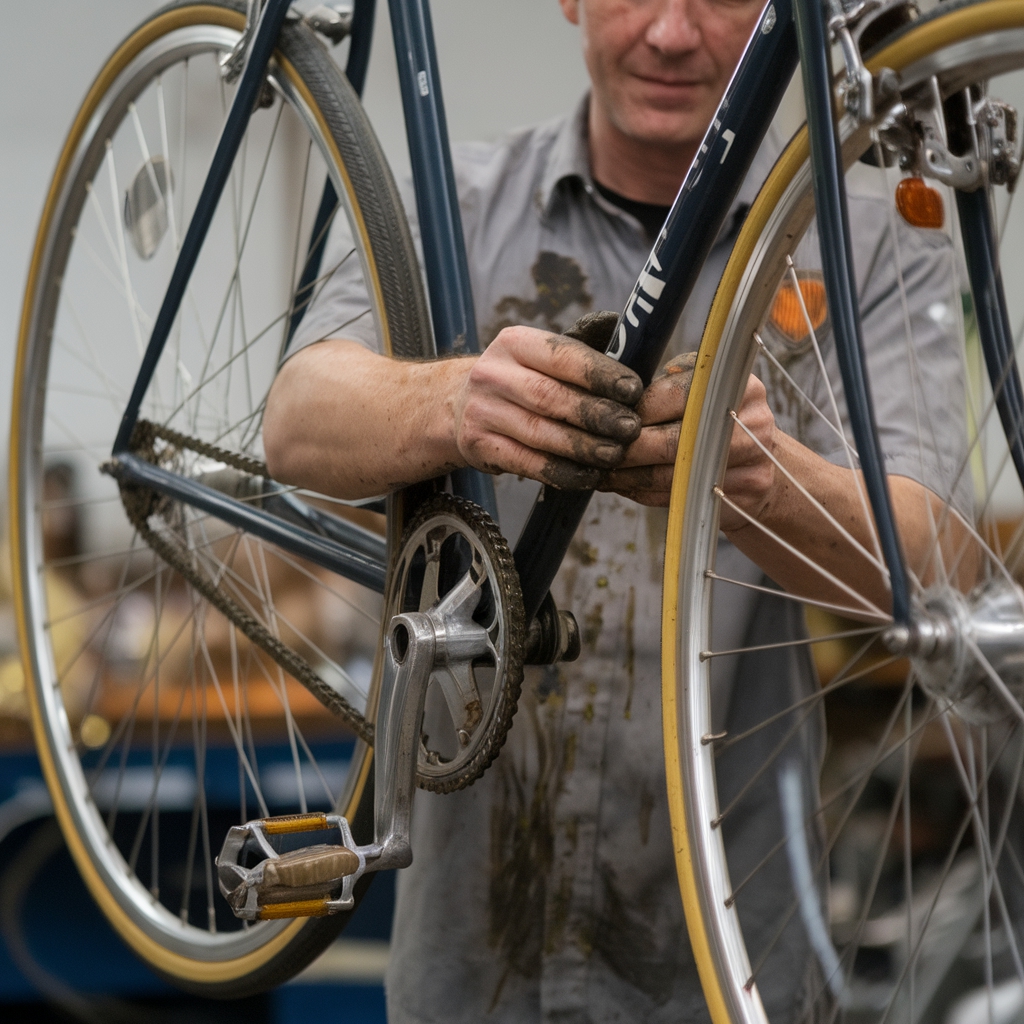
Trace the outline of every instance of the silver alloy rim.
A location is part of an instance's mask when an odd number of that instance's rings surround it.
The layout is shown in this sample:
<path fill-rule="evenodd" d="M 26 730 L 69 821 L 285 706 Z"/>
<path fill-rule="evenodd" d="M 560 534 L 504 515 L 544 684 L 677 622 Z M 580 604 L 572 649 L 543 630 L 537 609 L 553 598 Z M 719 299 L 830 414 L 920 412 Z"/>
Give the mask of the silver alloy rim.
<path fill-rule="evenodd" d="M 703 570 L 714 565 L 719 536 L 717 503 L 708 499 L 722 478 L 734 421 L 724 413 L 733 407 L 758 353 L 751 336 L 762 323 L 785 267 L 784 257 L 804 234 L 813 214 L 810 167 L 806 161 L 794 176 L 773 211 L 747 265 L 726 323 L 709 379 L 694 448 L 683 521 L 681 564 L 690 568 L 679 573 L 677 646 L 678 702 L 680 753 L 686 809 L 697 888 L 717 973 L 733 1020 L 747 1024 L 768 1024 L 756 983 L 747 988 L 751 965 L 736 904 L 726 900 L 733 893 L 721 829 L 710 825 L 721 814 L 715 777 L 715 745 L 707 739 L 713 734 L 710 693 L 710 661 L 700 656 L 711 647 L 709 629 L 712 583 Z M 965 65 L 965 82 L 1024 68 L 1024 29 L 985 35 L 953 44 L 906 68 L 900 75 L 905 85 L 920 83 L 934 73 Z M 869 134 L 844 116 L 839 129 L 848 165 L 869 146 Z M 712 407 L 711 396 L 718 396 L 720 404 Z"/>

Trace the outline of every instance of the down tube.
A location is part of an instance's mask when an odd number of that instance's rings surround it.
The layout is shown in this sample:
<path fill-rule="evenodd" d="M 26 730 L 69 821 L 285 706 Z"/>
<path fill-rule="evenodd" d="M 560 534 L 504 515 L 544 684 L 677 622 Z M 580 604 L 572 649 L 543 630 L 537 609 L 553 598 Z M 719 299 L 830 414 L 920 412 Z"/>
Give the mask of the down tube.
<path fill-rule="evenodd" d="M 689 297 L 798 63 L 792 0 L 774 0 L 765 9 L 676 198 L 665 225 L 621 315 L 608 354 L 634 369 L 647 385 L 659 365 L 682 308 Z M 537 613 L 589 503 L 592 491 L 560 491 L 545 486 L 516 547 L 515 560 L 521 578 L 527 622 Z"/>

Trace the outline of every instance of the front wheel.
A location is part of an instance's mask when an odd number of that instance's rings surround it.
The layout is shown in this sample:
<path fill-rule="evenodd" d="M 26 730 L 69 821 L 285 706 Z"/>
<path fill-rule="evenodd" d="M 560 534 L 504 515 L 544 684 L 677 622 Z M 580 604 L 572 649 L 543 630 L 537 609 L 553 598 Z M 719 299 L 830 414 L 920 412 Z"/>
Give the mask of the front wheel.
<path fill-rule="evenodd" d="M 866 356 L 881 445 L 896 498 L 917 615 L 934 630 L 910 643 L 891 630 L 887 578 L 860 478 L 831 337 L 820 268 L 806 130 L 786 148 L 747 217 L 716 296 L 698 357 L 676 463 L 666 556 L 663 637 L 665 751 L 678 870 L 690 937 L 714 1022 L 1007 1020 L 1024 1005 L 1024 680 L 1019 667 L 1024 641 L 1024 493 L 1002 428 L 980 348 L 954 193 L 935 184 L 941 199 L 932 227 L 910 226 L 924 217 L 895 198 L 906 174 L 887 162 L 875 129 L 841 124 Z M 986 0 L 972 4 L 945 4 L 880 45 L 869 64 L 898 71 L 905 100 L 923 97 L 933 74 L 944 99 L 960 94 L 1024 108 L 1024 4 Z M 815 458 L 800 464 L 771 449 L 774 473 L 786 482 L 798 527 L 771 527 L 747 511 L 727 476 L 728 453 L 750 373 L 764 383 L 777 428 Z M 984 194 L 993 207 L 1010 316 L 1019 343 L 1024 307 L 1014 282 L 1024 218 L 1009 189 L 986 181 Z M 843 482 L 845 505 L 821 483 L 826 478 Z"/>
<path fill-rule="evenodd" d="M 20 331 L 13 403 L 11 511 L 18 619 L 36 743 L 65 839 L 90 890 L 119 934 L 152 968 L 179 985 L 207 995 L 236 996 L 278 983 L 303 967 L 336 936 L 345 918 L 241 923 L 217 891 L 215 857 L 229 827 L 259 816 L 339 808 L 363 843 L 373 840 L 370 748 L 327 709 L 208 595 L 216 592 L 372 722 L 379 671 L 381 595 L 183 504 L 163 500 L 138 512 L 103 469 L 234 92 L 220 70 L 246 25 L 244 0 L 175 3 L 140 25 L 113 54 L 86 98 L 59 161 L 37 238 Z M 238 500 L 285 504 L 294 496 L 265 478 L 261 422 L 266 394 L 304 307 L 337 267 L 360 268 L 368 301 L 352 315 L 387 354 L 422 358 L 431 336 L 416 260 L 395 186 L 357 98 L 318 40 L 301 23 L 287 23 L 174 327 L 143 404 L 149 458 Z M 401 500 L 389 500 L 387 514 L 300 492 L 321 515 L 354 523 L 382 562 L 405 526 Z M 314 275 L 303 274 L 309 257 L 328 228 L 333 232 L 330 254 Z M 173 565 L 154 551 L 153 537 L 178 556 Z M 321 209 L 327 180 L 338 199 Z"/>

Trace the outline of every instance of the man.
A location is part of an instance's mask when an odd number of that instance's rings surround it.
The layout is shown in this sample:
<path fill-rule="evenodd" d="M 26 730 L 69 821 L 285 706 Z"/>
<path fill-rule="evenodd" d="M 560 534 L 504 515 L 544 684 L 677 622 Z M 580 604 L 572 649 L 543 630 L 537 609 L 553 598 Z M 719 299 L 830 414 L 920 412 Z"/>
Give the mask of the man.
<path fill-rule="evenodd" d="M 345 330 L 346 283 L 331 281 L 307 316 L 268 400 L 264 430 L 268 463 L 275 478 L 352 498 L 373 495 L 468 464 L 495 474 L 503 532 L 514 542 L 540 481 L 563 487 L 599 488 L 552 591 L 559 606 L 573 610 L 583 630 L 584 654 L 577 663 L 529 673 L 509 742 L 483 780 L 453 796 L 418 795 L 413 830 L 414 865 L 401 873 L 388 984 L 389 1018 L 394 1021 L 686 1021 L 707 1019 L 675 885 L 660 745 L 659 635 L 664 516 L 689 377 L 685 352 L 693 350 L 742 216 L 779 149 L 772 138 L 759 156 L 675 334 L 672 369 L 643 392 L 634 374 L 560 333 L 590 309 L 621 309 L 763 7 L 762 0 L 559 0 L 567 19 L 580 26 L 592 90 L 574 116 L 490 144 L 456 149 L 456 170 L 484 354 L 426 364 L 386 361 L 354 326 Z M 778 427 L 763 384 L 751 376 L 734 434 L 724 488 L 737 507 L 779 534 L 858 570 L 886 601 L 881 577 L 852 547 L 829 553 L 830 536 L 775 462 L 790 468 L 856 533 L 863 517 L 849 471 L 805 447 Z M 723 715 L 741 716 L 782 686 L 786 703 L 816 685 L 806 649 L 789 649 L 741 664 L 723 684 Z M 723 508 L 720 562 L 741 578 L 805 587 L 822 584 L 736 512 Z M 796 1019 L 815 984 L 814 964 L 796 914 L 758 979 L 773 1019 Z M 776 842 L 779 832 L 773 779 L 768 778 L 726 836 L 738 870 Z M 798 635 L 802 627 L 792 602 L 766 598 L 738 602 L 727 624 L 737 647 L 744 637 Z M 762 873 L 750 903 L 751 936 L 772 934 L 792 900 L 785 858 L 776 857 Z M 925 537 L 927 491 L 909 472 L 891 479 L 908 538 Z M 792 742 L 811 779 L 821 763 L 821 724 L 815 719 Z M 722 791 L 738 788 L 748 766 L 726 756 L 718 765 Z"/>

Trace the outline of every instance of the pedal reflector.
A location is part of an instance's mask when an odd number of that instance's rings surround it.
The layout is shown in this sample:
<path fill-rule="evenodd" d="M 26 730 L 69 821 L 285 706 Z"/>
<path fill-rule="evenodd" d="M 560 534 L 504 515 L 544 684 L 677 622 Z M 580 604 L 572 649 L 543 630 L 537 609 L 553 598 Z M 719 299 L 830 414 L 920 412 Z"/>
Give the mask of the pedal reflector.
<path fill-rule="evenodd" d="M 282 816 L 263 819 L 263 825 L 267 835 L 279 835 L 324 830 L 330 827 L 325 813 L 313 813 Z"/>
<path fill-rule="evenodd" d="M 258 919 L 263 920 L 308 917 L 317 917 L 328 916 L 330 911 L 328 898 L 311 900 L 276 903 L 262 905 L 259 909 Z"/>

